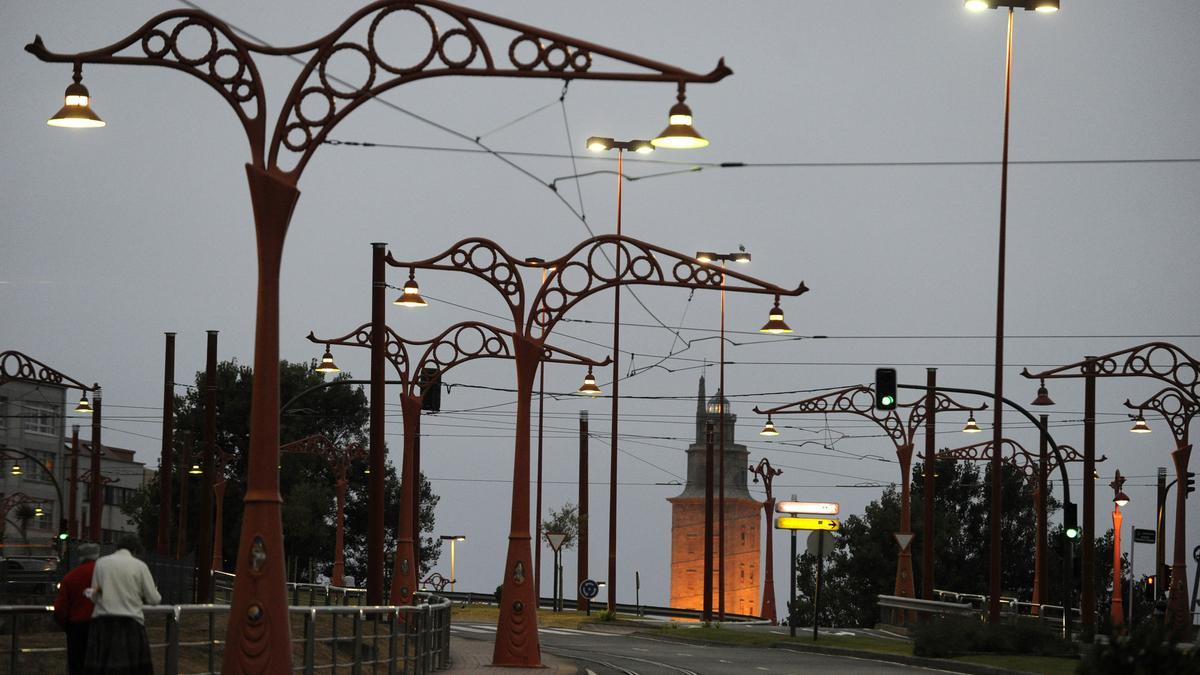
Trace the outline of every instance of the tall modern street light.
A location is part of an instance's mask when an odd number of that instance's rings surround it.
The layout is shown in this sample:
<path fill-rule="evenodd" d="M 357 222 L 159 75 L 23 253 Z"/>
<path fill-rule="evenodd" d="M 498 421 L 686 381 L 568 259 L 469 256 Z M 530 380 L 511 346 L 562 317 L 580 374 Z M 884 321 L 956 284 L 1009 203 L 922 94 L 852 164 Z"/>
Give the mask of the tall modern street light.
<path fill-rule="evenodd" d="M 725 467 L 725 417 L 727 412 L 724 408 L 726 399 L 725 386 L 725 290 L 724 281 L 727 262 L 747 264 L 751 261 L 751 254 L 746 252 L 744 246 L 734 253 L 716 253 L 709 251 L 700 251 L 696 253 L 696 260 L 707 265 L 720 262 L 722 283 L 720 295 L 719 375 L 719 384 L 716 398 L 721 422 L 718 426 L 718 441 L 717 445 L 719 454 L 717 471 L 719 476 L 717 501 L 718 505 L 718 549 L 717 556 L 719 560 L 718 585 L 718 620 L 723 622 L 725 613 L 725 575 L 726 571 L 725 544 L 725 486 L 726 482 Z"/>
<path fill-rule="evenodd" d="M 617 151 L 617 189 L 615 233 L 619 237 L 623 236 L 622 223 L 623 185 L 624 181 L 623 160 L 626 150 L 646 155 L 659 146 L 678 148 L 703 147 L 709 143 L 691 126 L 692 120 L 690 109 L 683 103 L 685 84 L 679 82 L 679 102 L 670 110 L 668 127 L 652 141 L 638 139 L 621 141 L 609 137 L 593 136 L 588 138 L 586 145 L 591 152 Z M 611 583 L 608 597 L 608 611 L 615 611 L 616 598 L 617 496 L 620 366 L 620 323 L 621 287 L 618 283 L 614 289 L 611 399 L 609 525 L 608 576 Z M 614 276 L 620 278 L 622 247 L 618 246 L 613 260 Z"/>
<path fill-rule="evenodd" d="M 1056 12 L 1059 8 L 1059 0 L 966 0 L 964 4 L 967 9 L 974 11 L 1003 7 L 1007 9 L 1007 29 L 1004 92 L 1003 140 L 1000 193 L 998 260 L 998 283 L 997 288 L 993 415 L 993 442 L 998 448 L 1003 440 L 1002 415 L 1004 351 L 1005 277 L 1009 141 L 1014 9 L 1019 8 L 1041 12 Z M 992 623 L 998 622 L 1000 618 L 1001 574 L 1000 550 L 1001 544 L 1000 527 L 994 525 L 991 530 L 990 548 L 988 621 Z M 991 461 L 991 520 L 998 524 L 1002 516 L 1001 456 L 997 452 Z"/>
<path fill-rule="evenodd" d="M 278 471 L 279 421 L 279 283 L 284 241 L 299 194 L 297 185 L 303 169 L 337 123 L 362 104 L 402 84 L 432 77 L 452 75 L 557 79 L 592 79 L 658 82 L 715 82 L 732 73 L 721 61 L 710 73 L 700 74 L 438 0 L 418 1 L 380 0 L 360 9 L 326 36 L 296 47 L 278 48 L 250 42 L 218 18 L 199 10 L 173 10 L 156 16 L 125 39 L 101 49 L 77 53 L 52 53 L 38 36 L 25 49 L 43 61 L 73 64 L 75 87 L 67 93 L 74 108 L 55 115 L 50 123 L 93 127 L 100 123 L 82 86 L 82 64 L 160 65 L 190 74 L 216 90 L 234 110 L 249 140 L 252 161 L 246 165 L 257 238 L 258 269 L 254 364 L 256 383 L 252 393 L 246 505 L 222 672 L 290 672 L 291 658 Z M 387 19 L 414 15 L 431 28 L 425 54 L 417 63 L 395 64 L 382 57 L 375 35 Z M 308 59 L 283 103 L 276 127 L 268 138 L 265 90 L 252 55 Z M 333 79 L 328 65 L 337 54 L 355 53 L 364 61 L 366 76 L 355 84 Z M 381 541 L 369 544 L 368 566 L 383 565 Z M 183 54 L 180 43 L 208 45 L 207 51 Z M 455 58 L 445 49 L 448 42 L 465 47 L 465 57 Z M 482 32 L 499 33 L 500 48 L 494 50 Z M 373 480 L 370 500 L 382 505 L 382 491 Z M 369 590 L 368 603 L 378 603 L 382 598 L 381 586 Z M 626 72 L 604 67 L 608 64 L 633 67 Z M 593 70 L 594 56 L 608 63 Z M 314 106 L 324 111 L 314 116 L 309 111 Z"/>
<path fill-rule="evenodd" d="M 450 580 L 451 592 L 454 592 L 456 580 L 455 553 L 455 543 L 462 541 L 466 541 L 465 535 L 440 535 L 441 541 L 450 541 Z"/>

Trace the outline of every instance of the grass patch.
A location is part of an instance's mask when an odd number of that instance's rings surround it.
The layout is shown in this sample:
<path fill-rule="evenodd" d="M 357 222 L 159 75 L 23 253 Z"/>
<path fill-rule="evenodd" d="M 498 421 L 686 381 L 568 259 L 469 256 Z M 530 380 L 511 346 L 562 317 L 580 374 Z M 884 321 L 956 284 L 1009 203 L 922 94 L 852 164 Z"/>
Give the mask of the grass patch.
<path fill-rule="evenodd" d="M 1017 671 L 1055 675 L 1070 675 L 1076 672 L 1080 661 L 1071 658 L 1010 654 L 978 654 L 951 658 L 951 660 L 990 666 Z"/>
<path fill-rule="evenodd" d="M 823 635 L 815 643 L 810 632 L 799 632 L 795 638 L 783 635 L 758 631 L 732 630 L 728 628 L 706 627 L 686 628 L 666 627 L 653 632 L 666 638 L 693 639 L 738 646 L 763 647 L 780 644 L 812 645 L 869 651 L 889 654 L 912 655 L 912 645 L 906 641 L 885 639 L 868 636 L 845 636 Z"/>
<path fill-rule="evenodd" d="M 584 612 L 579 612 L 568 610 L 558 613 L 553 612 L 541 607 L 538 612 L 538 625 L 542 627 L 555 628 L 571 628 L 578 629 L 582 624 L 599 622 L 598 612 L 593 612 L 590 617 Z M 452 607 L 452 622 L 474 622 L 488 624 L 498 624 L 499 608 L 493 605 L 477 605 L 461 606 L 455 603 Z M 619 623 L 623 617 L 619 615 L 615 621 Z"/>

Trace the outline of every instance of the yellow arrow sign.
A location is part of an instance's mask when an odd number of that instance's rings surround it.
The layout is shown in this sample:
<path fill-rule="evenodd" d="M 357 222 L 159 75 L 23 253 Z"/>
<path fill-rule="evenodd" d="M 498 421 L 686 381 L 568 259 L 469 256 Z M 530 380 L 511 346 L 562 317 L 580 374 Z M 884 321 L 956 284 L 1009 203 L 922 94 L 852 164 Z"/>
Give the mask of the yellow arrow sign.
<path fill-rule="evenodd" d="M 776 518 L 775 525 L 776 529 L 797 530 L 814 530 L 837 531 L 840 527 L 839 519 L 829 518 L 797 517 L 785 517 Z"/>

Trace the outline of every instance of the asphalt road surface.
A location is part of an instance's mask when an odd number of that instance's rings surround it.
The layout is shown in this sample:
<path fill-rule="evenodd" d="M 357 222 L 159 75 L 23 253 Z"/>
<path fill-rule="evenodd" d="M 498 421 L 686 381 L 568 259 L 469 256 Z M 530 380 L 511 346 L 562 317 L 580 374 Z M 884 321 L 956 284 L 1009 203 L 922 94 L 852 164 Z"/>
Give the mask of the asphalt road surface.
<path fill-rule="evenodd" d="M 572 660 L 579 666 L 579 673 L 599 675 L 735 675 L 820 673 L 825 674 L 856 674 L 934 672 L 927 669 L 865 659 L 820 655 L 775 648 L 755 648 L 699 645 L 648 637 L 557 628 L 539 628 L 542 651 Z M 451 628 L 453 638 L 492 641 L 495 635 L 495 625 L 454 623 Z"/>

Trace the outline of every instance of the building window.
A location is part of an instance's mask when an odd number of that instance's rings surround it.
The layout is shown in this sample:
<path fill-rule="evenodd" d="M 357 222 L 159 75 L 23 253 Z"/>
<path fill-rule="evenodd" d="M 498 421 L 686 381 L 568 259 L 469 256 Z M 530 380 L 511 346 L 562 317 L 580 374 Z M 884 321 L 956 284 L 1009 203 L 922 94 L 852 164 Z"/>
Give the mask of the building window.
<path fill-rule="evenodd" d="M 5 396 L 0 396 L 0 429 L 6 430 L 9 426 L 8 422 L 9 408 L 9 399 Z"/>
<path fill-rule="evenodd" d="M 53 405 L 41 403 L 26 403 L 25 408 L 25 431 L 31 434 L 44 435 L 50 436 L 56 435 L 59 416 Z"/>

